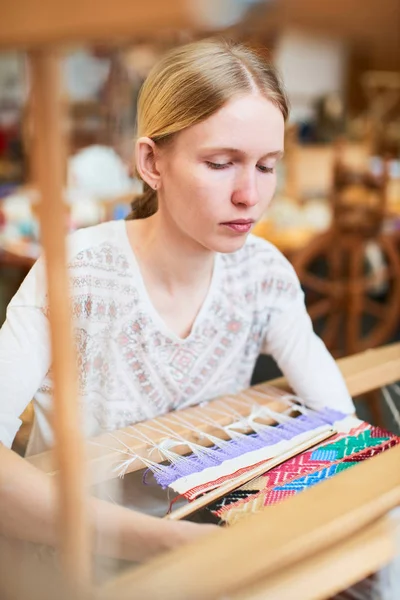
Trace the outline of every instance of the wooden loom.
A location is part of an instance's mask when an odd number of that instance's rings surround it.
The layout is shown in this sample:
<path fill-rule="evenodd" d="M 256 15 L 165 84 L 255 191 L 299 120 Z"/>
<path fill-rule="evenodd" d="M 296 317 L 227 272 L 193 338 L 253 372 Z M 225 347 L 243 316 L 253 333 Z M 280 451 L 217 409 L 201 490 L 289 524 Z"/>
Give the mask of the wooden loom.
<path fill-rule="evenodd" d="M 90 545 L 85 509 L 85 469 L 95 466 L 93 480 L 107 478 L 116 459 L 110 451 L 91 445 L 92 462 L 84 466 L 84 445 L 78 430 L 77 391 L 67 297 L 68 283 L 66 271 L 61 196 L 65 150 L 63 139 L 63 115 L 60 99 L 57 46 L 62 43 L 113 38 L 140 33 L 150 33 L 167 21 L 172 28 L 193 26 L 193 6 L 183 0 L 167 3 L 162 0 L 151 0 L 145 4 L 134 0 L 115 0 L 112 4 L 98 0 L 73 0 L 64 6 L 47 0 L 13 0 L 3 9 L 0 27 L 0 48 L 28 48 L 32 72 L 34 132 L 34 169 L 42 194 L 41 228 L 47 261 L 55 386 L 55 456 L 59 478 L 61 510 L 61 546 L 64 570 L 71 581 L 81 586 L 84 597 L 89 588 L 93 597 L 121 599 L 126 598 L 199 599 L 227 597 L 238 600 L 265 598 L 325 598 L 378 569 L 392 558 L 396 549 L 394 528 L 388 512 L 400 503 L 400 448 L 396 448 L 270 509 L 226 531 L 217 531 L 211 536 L 148 563 L 94 591 L 90 581 Z M 340 365 L 352 396 L 397 380 L 400 372 L 400 345 L 394 345 L 341 361 Z M 48 453 L 29 459 L 40 468 L 55 472 Z M 284 387 L 284 381 L 274 382 Z"/>
<path fill-rule="evenodd" d="M 228 598 L 325 598 L 377 570 L 393 558 L 397 550 L 398 534 L 387 513 L 400 503 L 400 447 L 397 447 L 317 486 L 237 525 L 229 531 L 193 545 L 192 555 L 183 549 L 156 560 L 109 584 L 110 596 L 128 598 L 131 590 L 135 589 L 135 597 L 162 598 L 213 598 L 239 587 L 241 592 Z M 338 364 L 345 378 L 350 393 L 355 396 L 398 380 L 400 367 L 400 344 L 394 344 L 338 360 Z M 145 442 L 125 436 L 131 429 L 141 429 L 139 425 L 113 432 L 112 444 L 107 433 L 87 441 L 86 451 L 88 472 L 92 484 L 117 476 L 115 468 L 122 458 L 117 447 L 118 438 L 138 455 L 145 456 L 152 446 Z M 29 462 L 50 475 L 57 475 L 52 451 L 29 457 Z M 246 398 L 253 398 L 255 403 L 267 403 L 276 410 L 281 409 L 276 401 L 268 401 L 268 385 L 260 384 L 246 391 Z M 223 399 L 216 399 L 201 409 L 220 424 L 227 424 L 229 416 L 216 416 L 212 409 Z M 189 441 L 195 441 L 192 431 L 177 425 L 176 432 Z M 274 542 L 271 547 L 273 554 L 265 556 L 261 550 L 264 546 L 266 533 Z M 176 412 L 194 420 L 195 407 Z M 283 389 L 288 389 L 284 378 L 268 383 Z M 218 575 L 215 580 L 204 582 L 211 566 Z M 161 441 L 163 434 L 149 433 L 155 443 Z M 207 425 L 199 421 L 196 425 L 198 429 L 208 430 Z M 236 405 L 235 409 L 244 414 L 250 409 Z M 140 464 L 132 463 L 128 471 L 142 468 Z M 165 418 L 159 417 L 150 423 L 162 423 Z M 204 585 L 199 586 L 193 581 L 203 581 Z M 265 393 L 264 399 L 254 392 Z M 248 557 L 245 564 L 241 564 L 244 556 Z"/>

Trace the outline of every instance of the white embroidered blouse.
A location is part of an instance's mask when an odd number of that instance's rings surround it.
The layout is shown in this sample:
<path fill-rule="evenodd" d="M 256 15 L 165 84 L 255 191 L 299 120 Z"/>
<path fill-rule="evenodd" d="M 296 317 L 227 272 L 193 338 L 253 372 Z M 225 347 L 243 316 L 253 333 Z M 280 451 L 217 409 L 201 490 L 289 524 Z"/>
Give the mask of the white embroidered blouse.
<path fill-rule="evenodd" d="M 211 284 L 205 301 L 187 338 L 182 340 L 170 331 L 151 303 L 127 235 L 125 221 L 113 221 L 75 232 L 69 238 L 69 269 L 74 331 L 77 349 L 80 391 L 85 435 L 92 436 L 107 430 L 113 430 L 178 408 L 208 400 L 223 394 L 234 394 L 249 386 L 256 360 L 260 352 L 272 355 L 296 392 L 312 407 L 327 405 L 349 413 L 354 411 L 354 406 L 335 363 L 319 338 L 315 335 L 305 308 L 302 290 L 292 266 L 273 245 L 250 234 L 240 251 L 229 254 L 217 254 Z M 21 422 L 19 417 L 33 397 L 35 418 L 27 454 L 40 452 L 52 445 L 51 407 L 52 403 L 51 361 L 43 258 L 38 260 L 9 305 L 6 320 L 0 332 L 0 441 L 10 447 Z"/>

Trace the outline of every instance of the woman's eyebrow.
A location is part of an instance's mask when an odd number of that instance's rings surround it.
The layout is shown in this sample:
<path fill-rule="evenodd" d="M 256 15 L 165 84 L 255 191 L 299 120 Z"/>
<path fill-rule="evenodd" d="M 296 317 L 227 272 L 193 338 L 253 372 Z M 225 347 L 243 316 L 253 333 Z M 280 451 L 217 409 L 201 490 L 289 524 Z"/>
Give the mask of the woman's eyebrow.
<path fill-rule="evenodd" d="M 263 158 L 271 158 L 269 157 L 281 159 L 284 155 L 284 151 L 282 150 L 275 150 L 277 151 L 272 151 L 263 156 Z"/>
<path fill-rule="evenodd" d="M 215 153 L 213 154 L 219 153 L 223 154 L 223 153 L 243 156 L 247 153 L 239 149 L 230 147 L 211 147 L 209 148 L 205 148 L 201 151 L 206 154 L 209 153 Z M 274 150 L 267 153 L 261 157 L 262 159 L 269 158 L 282 158 L 284 154 L 284 150 Z"/>

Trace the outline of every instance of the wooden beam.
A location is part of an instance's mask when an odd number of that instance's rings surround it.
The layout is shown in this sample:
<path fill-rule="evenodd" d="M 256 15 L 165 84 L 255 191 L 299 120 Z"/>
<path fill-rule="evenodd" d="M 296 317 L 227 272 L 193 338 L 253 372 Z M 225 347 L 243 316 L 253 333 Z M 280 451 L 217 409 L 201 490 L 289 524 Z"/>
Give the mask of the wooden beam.
<path fill-rule="evenodd" d="M 400 343 L 393 344 L 370 350 L 360 353 L 338 362 L 339 367 L 346 381 L 350 394 L 354 397 L 397 381 L 400 379 Z"/>
<path fill-rule="evenodd" d="M 374 51 L 378 48 L 383 48 L 394 51 L 398 50 L 399 37 L 398 32 L 398 24 L 400 20 L 400 5 L 398 0 L 364 1 L 366 0 L 338 0 L 333 3 L 329 2 L 318 3 L 314 0 L 280 0 L 279 2 L 262 4 L 250 14 L 246 24 L 253 32 L 268 34 L 292 29 L 312 35 L 330 39 L 340 39 L 349 41 L 353 44 L 363 44 L 364 48 L 369 44 Z"/>
<path fill-rule="evenodd" d="M 59 53 L 35 51 L 29 54 L 32 79 L 34 130 L 33 134 L 34 174 L 41 193 L 40 212 L 41 240 L 44 248 L 49 307 L 50 332 L 53 361 L 55 458 L 59 472 L 58 491 L 58 521 L 61 555 L 67 581 L 75 591 L 89 585 L 91 563 L 88 523 L 85 499 L 86 491 L 85 463 L 83 438 L 80 427 L 78 400 L 77 371 L 68 298 L 69 294 L 69 283 L 66 266 L 64 210 L 62 196 L 64 181 L 65 149 L 64 133 L 65 117 L 63 109 Z"/>
<path fill-rule="evenodd" d="M 371 391 L 400 380 L 400 343 L 395 343 L 366 351 L 342 358 L 337 360 L 337 364 L 341 372 L 345 379 L 347 387 L 351 396 L 356 397 L 366 392 Z M 279 378 L 271 381 L 269 383 L 281 389 L 290 389 L 284 378 Z"/>
<path fill-rule="evenodd" d="M 399 553 L 398 542 L 400 534 L 400 520 L 389 514 L 375 522 L 348 539 L 302 561 L 272 576 L 254 583 L 247 588 L 230 595 L 231 600 L 276 600 L 282 598 L 296 598 L 296 600 L 315 600 L 330 597 L 374 574 L 390 562 Z"/>
<path fill-rule="evenodd" d="M 195 25 L 196 13 L 188 0 L 149 0 L 145 2 L 137 0 L 71 0 L 64 2 L 53 0 L 6 0 L 2 3 L 0 25 L 0 48 L 25 48 L 50 44 L 71 43 L 86 43 L 105 41 L 112 41 L 135 35 L 148 35 L 154 38 L 157 30 L 186 28 Z"/>

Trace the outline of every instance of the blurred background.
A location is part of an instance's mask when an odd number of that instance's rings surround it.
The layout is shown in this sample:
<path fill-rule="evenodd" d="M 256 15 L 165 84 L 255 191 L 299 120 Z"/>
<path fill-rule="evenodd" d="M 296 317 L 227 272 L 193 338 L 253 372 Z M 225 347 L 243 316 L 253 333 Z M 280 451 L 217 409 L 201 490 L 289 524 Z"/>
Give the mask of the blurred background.
<path fill-rule="evenodd" d="M 337 0 L 333 3 L 310 0 L 231 0 L 223 2 L 200 0 L 192 4 L 199 13 L 199 26 L 185 29 L 166 29 L 100 45 L 68 47 L 63 58 L 64 97 L 68 113 L 68 149 L 64 193 L 66 229 L 71 231 L 107 220 L 125 218 L 134 195 L 142 191 L 132 169 L 137 93 L 150 68 L 168 49 L 188 41 L 220 33 L 266 51 L 281 73 L 291 104 L 291 116 L 287 126 L 285 158 L 279 168 L 277 193 L 271 206 L 253 232 L 275 244 L 294 265 L 304 289 L 308 309 L 315 328 L 336 358 L 400 339 L 400 0 Z M 40 235 L 37 214 L 38 196 L 32 176 L 30 80 L 24 52 L 0 52 L 0 326 L 5 318 L 7 305 L 40 252 Z M 389 418 L 376 393 L 360 403 L 367 419 L 384 424 Z M 280 373 L 270 360 L 262 356 L 256 368 L 253 381 L 265 380 Z"/>

